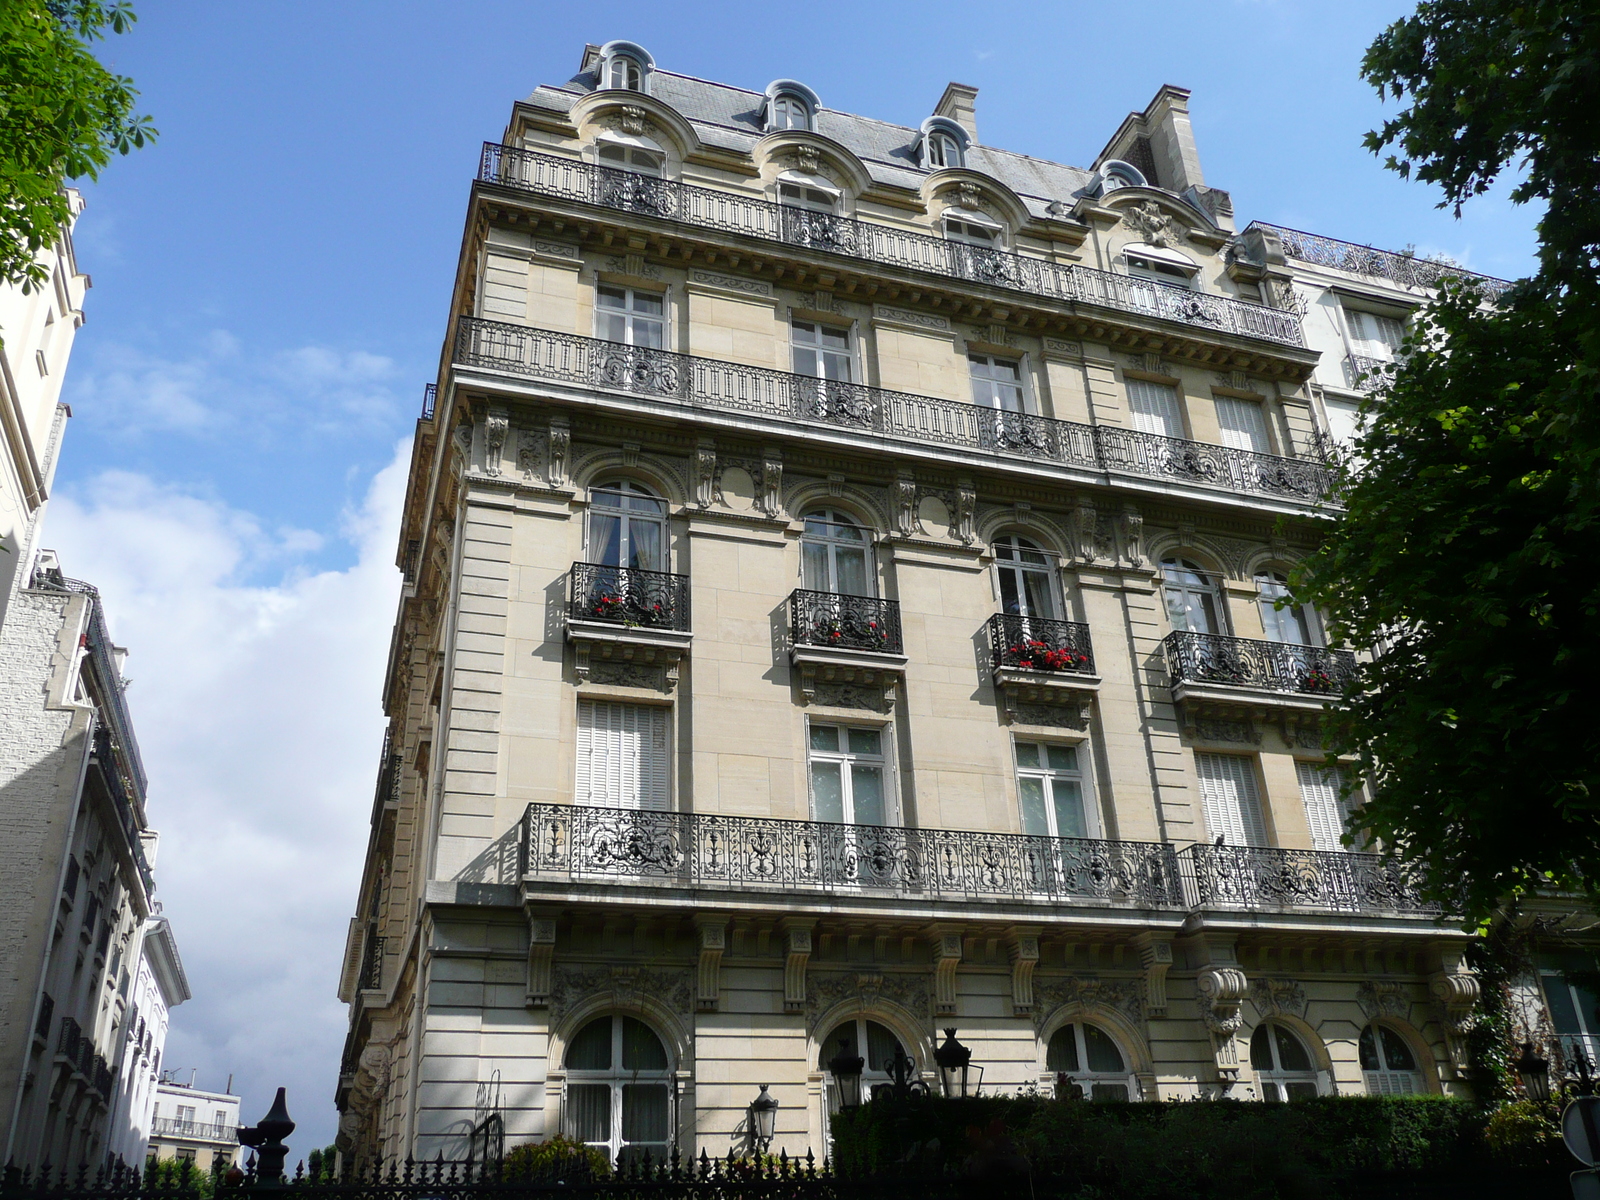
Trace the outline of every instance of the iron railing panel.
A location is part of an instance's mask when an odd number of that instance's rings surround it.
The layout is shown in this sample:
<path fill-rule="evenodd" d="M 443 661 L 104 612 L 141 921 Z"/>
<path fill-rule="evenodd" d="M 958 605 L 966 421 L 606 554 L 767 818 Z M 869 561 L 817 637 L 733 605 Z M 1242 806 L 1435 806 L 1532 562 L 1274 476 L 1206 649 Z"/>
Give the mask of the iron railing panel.
<path fill-rule="evenodd" d="M 1356 660 L 1352 652 L 1318 647 L 1177 630 L 1162 641 L 1171 683 L 1181 682 L 1243 686 L 1293 693 L 1320 695 L 1339 693 L 1356 672 Z"/>
<path fill-rule="evenodd" d="M 880 598 L 796 589 L 790 597 L 790 630 L 794 645 L 828 647 L 896 654 L 903 653 L 899 602 Z"/>
<path fill-rule="evenodd" d="M 571 568 L 568 613 L 570 619 L 601 622 L 633 627 L 686 631 L 690 629 L 689 576 L 678 574 L 576 561 Z"/>
<path fill-rule="evenodd" d="M 1511 282 L 1448 264 L 1256 221 L 1248 227 L 1269 230 L 1281 239 L 1285 256 L 1301 261 L 1374 278 L 1386 279 L 1405 287 L 1437 288 L 1445 278 L 1459 278 L 1479 283 L 1491 299 L 1497 299 L 1512 286 Z"/>
<path fill-rule="evenodd" d="M 1396 858 L 1381 855 L 1252 846 L 1211 845 L 1200 843 L 1183 852 L 1191 870 L 1199 907 L 1331 911 L 1365 914 L 1433 915 L 1443 912 L 1439 905 L 1423 898 L 1417 872 Z"/>

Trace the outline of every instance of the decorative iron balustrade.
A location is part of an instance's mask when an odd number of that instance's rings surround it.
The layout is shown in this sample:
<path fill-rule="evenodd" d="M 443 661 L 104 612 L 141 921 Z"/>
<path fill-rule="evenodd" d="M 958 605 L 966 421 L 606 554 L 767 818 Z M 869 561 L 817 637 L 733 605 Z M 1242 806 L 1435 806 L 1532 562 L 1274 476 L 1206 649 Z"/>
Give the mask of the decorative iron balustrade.
<path fill-rule="evenodd" d="M 1077 265 L 1066 265 L 836 215 L 803 210 L 760 199 L 486 142 L 478 175 L 479 181 L 526 191 L 988 285 L 1060 301 L 1082 303 L 1297 347 L 1305 345 L 1298 314 L 1226 296 L 1209 295 Z"/>
<path fill-rule="evenodd" d="M 93 1061 L 93 1069 L 91 1079 L 92 1084 L 95 1090 L 104 1100 L 109 1101 L 112 1093 L 113 1074 L 108 1064 L 101 1054 L 95 1053 Z"/>
<path fill-rule="evenodd" d="M 1511 282 L 1453 265 L 1255 221 L 1248 228 L 1269 230 L 1281 239 L 1285 256 L 1304 262 L 1389 281 L 1405 287 L 1437 288 L 1445 278 L 1459 278 L 1479 283 L 1491 299 L 1496 299 L 1512 286 Z"/>
<path fill-rule="evenodd" d="M 567 805 L 531 804 L 524 815 L 521 859 L 525 875 L 578 882 L 627 880 L 695 888 L 718 887 L 822 893 L 890 893 L 907 897 L 1077 904 L 1139 908 L 1181 908 L 1183 900 L 1176 853 L 1165 844 L 874 826 Z"/>
<path fill-rule="evenodd" d="M 464 316 L 458 323 L 455 358 L 458 364 L 502 370 L 547 380 L 656 397 L 688 406 L 739 411 L 933 444 L 965 448 L 1076 467 L 1203 484 L 1308 503 L 1325 500 L 1333 477 L 1321 458 L 1288 458 L 1160 436 L 1122 427 L 1090 425 L 812 377 Z"/>
<path fill-rule="evenodd" d="M 571 569 L 568 611 L 570 619 L 610 623 L 633 627 L 686 631 L 690 630 L 689 577 L 684 575 L 575 561 Z"/>
<path fill-rule="evenodd" d="M 54 999 L 47 993 L 42 993 L 40 1006 L 36 1019 L 34 1030 L 35 1036 L 47 1042 L 53 1019 Z"/>
<path fill-rule="evenodd" d="M 420 419 L 429 421 L 433 418 L 436 406 L 437 396 L 437 383 L 427 383 L 424 388 L 423 399 L 421 408 Z"/>
<path fill-rule="evenodd" d="M 152 1135 L 186 1138 L 196 1140 L 233 1143 L 237 1141 L 237 1128 L 223 1123 L 209 1123 L 158 1117 L 153 1122 Z"/>
<path fill-rule="evenodd" d="M 1356 662 L 1352 652 L 1296 644 L 1178 631 L 1168 635 L 1163 646 L 1171 682 L 1236 685 L 1276 691 L 1321 695 L 1338 693 L 1355 674 Z"/>
<path fill-rule="evenodd" d="M 1200 907 L 1247 909 L 1305 909 L 1367 914 L 1436 915 L 1443 911 L 1440 905 L 1423 898 L 1416 871 L 1397 859 L 1382 855 L 1247 846 L 1197 844 L 1183 852 L 1193 882 L 1195 898 Z"/>
<path fill-rule="evenodd" d="M 1367 391 L 1387 383 L 1392 375 L 1397 365 L 1394 360 L 1351 354 L 1344 358 L 1346 384 L 1353 389 Z"/>
<path fill-rule="evenodd" d="M 796 646 L 819 646 L 897 654 L 903 653 L 899 604 L 895 601 L 870 597 L 796 589 L 790 597 L 791 635 Z"/>
<path fill-rule="evenodd" d="M 378 990 L 382 988 L 385 944 L 386 939 L 369 928 L 365 941 L 359 979 L 361 990 Z"/>
<path fill-rule="evenodd" d="M 1073 673 L 1091 675 L 1095 673 L 1089 626 L 1085 624 L 1009 614 L 997 614 L 988 619 L 988 628 L 993 666 L 1032 670 L 1044 673 Z"/>
<path fill-rule="evenodd" d="M 57 1051 L 71 1061 L 76 1062 L 82 1037 L 81 1027 L 74 1017 L 63 1017 L 58 1038 Z"/>

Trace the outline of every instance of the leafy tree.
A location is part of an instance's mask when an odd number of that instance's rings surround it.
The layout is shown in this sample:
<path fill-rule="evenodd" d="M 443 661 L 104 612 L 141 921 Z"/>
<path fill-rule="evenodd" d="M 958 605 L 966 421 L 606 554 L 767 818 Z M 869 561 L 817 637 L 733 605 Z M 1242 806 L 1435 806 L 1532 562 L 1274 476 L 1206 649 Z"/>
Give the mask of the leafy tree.
<path fill-rule="evenodd" d="M 1518 202 L 1544 200 L 1539 272 L 1488 306 L 1475 285 L 1454 279 L 1419 317 L 1402 366 L 1366 401 L 1355 470 L 1343 475 L 1344 514 L 1295 577 L 1298 596 L 1331 614 L 1334 633 L 1354 644 L 1383 648 L 1329 714 L 1331 748 L 1358 755 L 1372 788 L 1362 824 L 1427 871 L 1434 890 L 1481 918 L 1518 889 L 1552 883 L 1595 891 L 1600 878 L 1600 734 L 1591 700 L 1600 694 L 1600 318 L 1600 8 L 1579 1 L 1431 0 L 1380 36 L 1365 56 L 1364 76 L 1385 94 L 1411 103 L 1366 140 L 1372 150 L 1399 149 L 1388 166 L 1443 188 L 1444 204 L 1458 207 L 1513 168 L 1524 173 L 1512 194 Z"/>
<path fill-rule="evenodd" d="M 89 45 L 110 32 L 125 33 L 137 18 L 127 0 L 0 0 L 0 280 L 32 291 L 49 277 L 34 255 L 53 244 L 71 215 L 62 189 L 66 179 L 97 178 L 114 153 L 125 154 L 157 137 L 148 117 L 134 114 L 135 92 L 129 79 L 109 73 L 93 56 Z"/>

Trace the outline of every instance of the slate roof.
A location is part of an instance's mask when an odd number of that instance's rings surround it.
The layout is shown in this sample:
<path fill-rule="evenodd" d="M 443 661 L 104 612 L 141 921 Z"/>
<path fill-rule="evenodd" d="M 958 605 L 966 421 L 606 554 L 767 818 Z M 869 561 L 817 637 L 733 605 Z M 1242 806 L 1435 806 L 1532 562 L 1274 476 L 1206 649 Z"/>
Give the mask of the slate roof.
<path fill-rule="evenodd" d="M 760 124 L 765 94 L 656 69 L 650 73 L 649 94 L 671 106 L 693 125 L 703 144 L 748 154 L 765 131 Z M 846 146 L 860 158 L 875 182 L 916 190 L 927 173 L 919 167 L 913 150 L 919 130 L 823 107 L 816 113 L 816 132 Z M 1045 216 L 1048 205 L 1057 200 L 1068 206 L 1093 177 L 1089 171 L 975 143 L 967 150 L 967 166 L 1000 181 L 1019 195 L 1034 216 Z M 560 85 L 541 85 L 526 99 L 530 105 L 565 114 L 580 97 L 595 90 L 596 77 L 585 72 Z"/>

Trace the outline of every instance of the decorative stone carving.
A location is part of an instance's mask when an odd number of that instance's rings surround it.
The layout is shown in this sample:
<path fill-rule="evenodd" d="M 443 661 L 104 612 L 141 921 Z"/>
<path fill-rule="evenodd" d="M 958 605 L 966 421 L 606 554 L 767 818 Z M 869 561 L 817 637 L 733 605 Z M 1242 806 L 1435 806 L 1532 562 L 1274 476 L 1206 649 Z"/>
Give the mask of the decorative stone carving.
<path fill-rule="evenodd" d="M 818 682 L 814 686 L 809 703 L 820 706 L 867 710 L 882 713 L 891 712 L 893 695 L 892 686 L 887 690 L 882 686 L 874 686 L 845 682 Z"/>
<path fill-rule="evenodd" d="M 668 692 L 676 682 L 676 673 L 668 680 L 665 667 L 645 665 L 627 662 L 593 661 L 585 657 L 579 668 L 579 681 L 599 685 L 641 688 Z"/>
<path fill-rule="evenodd" d="M 581 1002 L 600 995 L 620 1008 L 639 1010 L 646 996 L 689 1021 L 693 1012 L 695 987 L 688 970 L 659 970 L 626 966 L 558 964 L 553 967 L 549 1004 L 551 1025 L 557 1024 L 561 1014 Z"/>
<path fill-rule="evenodd" d="M 635 137 L 644 137 L 652 128 L 646 110 L 636 105 L 624 105 L 609 119 L 612 127 L 627 135 Z"/>
<path fill-rule="evenodd" d="M 710 439 L 702 439 L 698 442 L 695 454 L 695 503 L 702 508 L 709 507 L 718 501 L 717 474 L 717 455 L 715 442 Z"/>
<path fill-rule="evenodd" d="M 1046 337 L 1042 342 L 1042 348 L 1047 353 L 1081 358 L 1083 353 L 1082 344 L 1078 342 Z"/>
<path fill-rule="evenodd" d="M 1254 981 L 1251 990 L 1251 998 L 1259 1014 L 1263 1017 L 1282 1015 L 1292 1016 L 1303 1020 L 1306 1016 L 1307 998 L 1304 987 L 1296 980 L 1279 978 L 1275 979 L 1258 979 Z"/>
<path fill-rule="evenodd" d="M 1097 544 L 1098 516 L 1093 500 L 1088 494 L 1080 494 L 1072 515 L 1072 529 L 1076 556 L 1086 562 L 1093 562 L 1096 557 Z"/>
<path fill-rule="evenodd" d="M 765 450 L 761 467 L 760 491 L 757 498 L 757 508 L 765 515 L 775 518 L 781 515 L 782 507 L 781 499 L 783 462 L 781 449 L 770 447 Z"/>
<path fill-rule="evenodd" d="M 694 919 L 699 931 L 699 953 L 697 1007 L 698 1011 L 714 1011 L 718 1008 L 720 996 L 720 964 L 726 944 L 727 918 L 719 916 L 712 917 L 698 916 Z"/>
<path fill-rule="evenodd" d="M 659 281 L 663 278 L 661 268 L 646 262 L 642 254 L 630 253 L 625 255 L 609 257 L 605 263 L 605 270 L 628 277 Z"/>
<path fill-rule="evenodd" d="M 1211 964 L 1202 969 L 1197 976 L 1196 983 L 1198 1004 L 1205 1024 L 1213 1033 L 1233 1036 L 1242 1026 L 1241 1004 L 1248 993 L 1248 980 L 1241 968 L 1233 965 Z"/>
<path fill-rule="evenodd" d="M 1142 1022 L 1144 1014 L 1143 987 L 1141 981 L 1132 979 L 1106 979 L 1090 974 L 1034 980 L 1034 1023 L 1037 1031 L 1042 1029 L 1054 1013 L 1065 1006 L 1087 1009 L 1102 1008 L 1117 1012 L 1133 1023 Z"/>
<path fill-rule="evenodd" d="M 724 290 L 765 297 L 769 297 L 773 294 L 771 285 L 765 281 L 738 277 L 696 269 L 689 272 L 689 281 Z"/>
<path fill-rule="evenodd" d="M 933 944 L 935 967 L 935 1010 L 938 1015 L 955 1015 L 957 1002 L 956 985 L 957 970 L 963 954 L 962 933 L 958 928 L 936 927 L 929 931 Z"/>
<path fill-rule="evenodd" d="M 879 321 L 912 326 L 943 332 L 949 332 L 951 328 L 949 320 L 943 316 L 883 305 L 875 305 L 874 310 L 874 318 Z"/>
<path fill-rule="evenodd" d="M 1357 987 L 1357 1003 L 1368 1020 L 1384 1017 L 1399 1020 L 1407 1020 L 1409 1016 L 1410 1002 L 1405 986 L 1398 981 L 1388 980 L 1373 981 L 1364 979 Z"/>
<path fill-rule="evenodd" d="M 956 191 L 960 207 L 973 211 L 983 212 L 987 210 L 987 200 L 981 187 L 972 180 L 961 180 L 956 186 Z"/>
<path fill-rule="evenodd" d="M 499 476 L 501 472 L 503 448 L 509 429 L 509 418 L 506 410 L 502 408 L 491 408 L 488 413 L 484 424 L 485 438 L 485 472 L 491 476 Z"/>
<path fill-rule="evenodd" d="M 1047 697 L 1056 702 L 1036 702 L 1021 698 L 1037 690 L 1010 686 L 1005 686 L 1000 689 L 1004 715 L 1008 723 L 1085 731 L 1088 727 L 1088 702 L 1084 697 L 1071 693 Z"/>
<path fill-rule="evenodd" d="M 792 161 L 795 168 L 802 173 L 810 175 L 819 175 L 821 171 L 821 154 L 817 147 L 806 144 L 802 144 L 795 147 L 792 156 Z"/>
<path fill-rule="evenodd" d="M 1117 519 L 1118 523 L 1119 557 L 1121 564 L 1136 570 L 1143 565 L 1144 557 L 1142 536 L 1143 532 L 1143 518 L 1136 506 L 1131 503 L 1126 503 Z"/>
<path fill-rule="evenodd" d="M 554 919 L 543 917 L 530 917 L 525 1002 L 529 1008 L 541 1008 L 548 1005 L 552 986 L 552 965 L 556 936 L 556 923 Z"/>
<path fill-rule="evenodd" d="M 1447 1052 L 1452 1066 L 1458 1075 L 1462 1075 L 1469 1064 L 1465 1037 L 1474 1024 L 1473 1012 L 1480 993 L 1480 982 L 1464 965 L 1460 951 L 1452 949 L 1444 952 L 1442 969 L 1430 977 L 1429 986 L 1446 1035 Z"/>
<path fill-rule="evenodd" d="M 571 448 L 571 435 L 569 421 L 564 417 L 553 417 L 550 422 L 548 438 L 548 459 L 546 477 L 548 485 L 553 488 L 565 487 L 567 480 L 567 472 Z"/>
<path fill-rule="evenodd" d="M 524 481 L 534 481 L 545 453 L 546 436 L 538 431 L 523 430 L 519 432 L 517 459 L 517 468 Z"/>
<path fill-rule="evenodd" d="M 1247 744 L 1260 744 L 1261 737 L 1249 715 L 1235 716 L 1196 716 L 1187 723 L 1193 740 Z"/>
<path fill-rule="evenodd" d="M 812 950 L 812 922 L 790 921 L 784 925 L 786 954 L 785 971 L 785 997 L 784 1004 L 786 1012 L 799 1012 L 806 1009 L 808 1003 L 807 966 Z"/>
<path fill-rule="evenodd" d="M 1143 201 L 1124 210 L 1121 217 L 1122 222 L 1138 233 L 1140 240 L 1158 247 L 1182 244 L 1186 237 L 1186 229 L 1154 201 Z"/>
<path fill-rule="evenodd" d="M 976 494 L 974 482 L 969 478 L 958 478 L 954 494 L 953 515 L 951 531 L 963 544 L 970 545 L 975 539 L 975 528 Z"/>
<path fill-rule="evenodd" d="M 1145 1004 L 1150 1015 L 1156 1017 L 1165 1016 L 1167 1007 L 1166 976 L 1173 963 L 1173 952 L 1171 939 L 1146 931 L 1134 938 L 1134 944 L 1139 951 L 1141 963 L 1145 973 Z"/>
<path fill-rule="evenodd" d="M 1013 1011 L 1015 1015 L 1023 1015 L 1032 1011 L 1034 1004 L 1033 974 L 1040 957 L 1038 930 L 1013 928 L 1008 939 L 1008 951 L 1012 969 Z"/>
<path fill-rule="evenodd" d="M 917 489 L 914 475 L 909 470 L 901 470 L 897 474 L 893 492 L 894 500 L 894 529 L 899 536 L 910 537 L 922 532 L 917 515 Z"/>
<path fill-rule="evenodd" d="M 853 1000 L 864 1010 L 871 1011 L 882 1001 L 893 1003 L 921 1020 L 932 1020 L 934 1015 L 930 1010 L 927 975 L 919 973 L 854 973 L 813 971 L 806 983 L 805 1004 L 808 1032 L 815 1034 L 821 1017 L 841 1003 Z"/>

